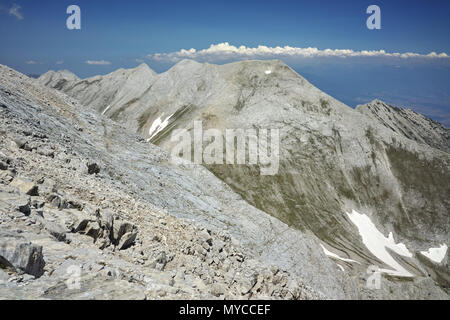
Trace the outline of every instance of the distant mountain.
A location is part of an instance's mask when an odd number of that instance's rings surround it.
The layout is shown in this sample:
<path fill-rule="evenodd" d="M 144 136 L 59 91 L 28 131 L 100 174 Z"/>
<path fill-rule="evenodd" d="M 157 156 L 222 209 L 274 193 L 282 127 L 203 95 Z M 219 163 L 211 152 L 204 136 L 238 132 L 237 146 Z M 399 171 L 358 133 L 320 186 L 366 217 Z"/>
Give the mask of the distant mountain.
<path fill-rule="evenodd" d="M 364 114 L 385 127 L 409 139 L 422 143 L 427 144 L 432 147 L 450 153 L 450 130 L 439 123 L 423 115 L 413 111 L 410 109 L 405 109 L 396 107 L 379 100 L 375 100 L 370 103 L 357 106 L 356 110 Z"/>
<path fill-rule="evenodd" d="M 97 76 L 85 79 L 80 79 L 73 74 L 67 71 L 49 72 L 41 76 L 38 80 L 41 84 L 60 90 L 76 98 L 85 105 L 88 105 L 101 113 L 106 114 L 111 117 L 120 114 L 122 108 L 126 108 L 128 104 L 135 102 L 150 86 L 156 75 L 157 74 L 144 63 L 135 68 L 127 70 L 121 69 L 104 76 Z"/>
<path fill-rule="evenodd" d="M 105 114 L 170 152 L 177 143 L 170 140 L 175 129 L 194 130 L 194 121 L 202 121 L 204 129 L 280 129 L 280 165 L 277 175 L 260 175 L 260 165 L 204 165 L 250 204 L 301 231 L 311 233 L 321 240 L 330 257 L 349 274 L 365 273 L 368 266 L 377 264 L 388 277 L 424 278 L 430 274 L 441 287 L 448 288 L 450 281 L 447 253 L 438 262 L 429 260 L 422 252 L 448 243 L 450 231 L 450 183 L 450 154 L 445 151 L 446 131 L 442 127 L 417 114 L 411 114 L 406 111 L 389 120 L 387 107 L 383 112 L 367 112 L 363 106 L 354 110 L 315 87 L 304 78 L 280 61 L 244 61 L 218 66 L 184 59 L 165 73 L 149 76 L 140 89 L 118 102 L 111 104 L 111 92 L 119 91 L 120 72 L 79 83 L 64 91 L 101 113 L 111 105 L 114 110 Z M 115 90 L 104 90 L 96 83 L 105 83 L 104 87 Z M 87 100 L 87 95 L 96 97 Z"/>
<path fill-rule="evenodd" d="M 71 72 L 67 70 L 63 70 L 55 72 L 56 71 L 51 70 L 42 75 L 37 80 L 44 85 L 60 90 L 64 90 L 71 85 L 76 82 L 80 80 L 76 75 Z"/>

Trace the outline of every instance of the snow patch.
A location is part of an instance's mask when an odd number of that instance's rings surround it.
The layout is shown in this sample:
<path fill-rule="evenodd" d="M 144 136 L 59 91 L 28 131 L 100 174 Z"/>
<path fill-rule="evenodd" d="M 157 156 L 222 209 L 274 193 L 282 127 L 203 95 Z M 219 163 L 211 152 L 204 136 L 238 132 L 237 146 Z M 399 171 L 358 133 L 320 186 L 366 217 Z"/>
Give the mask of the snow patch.
<path fill-rule="evenodd" d="M 169 121 L 169 120 L 173 115 L 172 113 L 171 115 L 167 117 L 163 122 L 161 119 L 161 117 L 158 117 L 152 124 L 149 130 L 149 138 L 146 140 L 149 141 L 160 132 L 168 125 Z"/>
<path fill-rule="evenodd" d="M 111 105 L 108 105 L 101 114 L 104 115 L 111 107 Z"/>
<path fill-rule="evenodd" d="M 441 263 L 445 257 L 447 252 L 448 247 L 447 246 L 446 244 L 442 244 L 440 247 L 436 248 L 431 248 L 427 251 L 421 251 L 420 253 L 429 259 L 437 263 Z"/>
<path fill-rule="evenodd" d="M 330 257 L 333 258 L 343 261 L 348 262 L 354 262 L 359 264 L 360 263 L 354 260 L 341 257 L 338 255 L 332 252 L 331 252 L 325 248 L 322 244 L 320 244 L 325 254 Z"/>
<path fill-rule="evenodd" d="M 382 261 L 393 269 L 380 269 L 381 272 L 396 276 L 405 277 L 413 277 L 413 275 L 400 265 L 391 255 L 387 250 L 387 248 L 402 256 L 411 257 L 413 256 L 403 243 L 396 244 L 392 232 L 386 237 L 381 233 L 367 215 L 361 214 L 352 209 L 352 213 L 347 213 L 348 217 L 356 226 L 362 238 L 364 244 L 373 255 Z"/>
<path fill-rule="evenodd" d="M 265 73 L 267 75 L 271 74 L 273 72 L 270 70 L 266 70 Z"/>

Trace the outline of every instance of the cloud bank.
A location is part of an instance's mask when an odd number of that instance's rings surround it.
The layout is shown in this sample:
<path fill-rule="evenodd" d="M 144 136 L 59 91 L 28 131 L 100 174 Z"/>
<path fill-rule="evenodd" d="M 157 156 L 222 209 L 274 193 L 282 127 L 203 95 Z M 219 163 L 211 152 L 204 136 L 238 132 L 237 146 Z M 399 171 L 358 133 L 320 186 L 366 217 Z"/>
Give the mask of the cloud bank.
<path fill-rule="evenodd" d="M 197 50 L 193 48 L 187 50 L 183 49 L 175 52 L 149 54 L 147 57 L 152 60 L 164 62 L 176 62 L 183 59 L 190 59 L 213 62 L 216 61 L 226 61 L 232 59 L 255 59 L 302 58 L 328 57 L 341 58 L 365 57 L 394 58 L 407 59 L 412 58 L 435 59 L 445 59 L 450 58 L 446 53 L 439 53 L 433 52 L 426 54 L 422 54 L 409 52 L 405 53 L 390 53 L 383 50 L 367 50 L 357 51 L 349 49 L 320 49 L 311 47 L 303 48 L 287 46 L 281 47 L 269 47 L 261 45 L 254 48 L 243 46 L 236 47 L 226 42 L 212 45 L 207 49 Z"/>
<path fill-rule="evenodd" d="M 93 65 L 110 65 L 111 63 L 111 62 L 103 60 L 96 61 L 94 60 L 89 60 L 85 61 L 86 64 Z"/>

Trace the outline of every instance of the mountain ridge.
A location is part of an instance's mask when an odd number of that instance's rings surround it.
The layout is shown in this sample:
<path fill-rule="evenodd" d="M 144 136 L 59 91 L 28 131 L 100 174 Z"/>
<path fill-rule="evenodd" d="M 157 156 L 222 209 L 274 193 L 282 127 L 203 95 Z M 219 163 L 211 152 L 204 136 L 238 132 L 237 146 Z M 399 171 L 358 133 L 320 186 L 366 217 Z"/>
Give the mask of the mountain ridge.
<path fill-rule="evenodd" d="M 318 89 L 281 61 L 243 61 L 219 66 L 185 61 L 157 76 L 147 90 L 129 104 L 119 106 L 113 119 L 169 152 L 174 145 L 169 136 L 176 129 L 192 130 L 194 121 L 202 121 L 204 128 L 228 129 L 251 128 L 280 130 L 280 172 L 273 176 L 260 176 L 254 166 L 234 166 L 204 165 L 217 177 L 226 183 L 248 203 L 303 232 L 311 232 L 338 255 L 344 255 L 358 263 L 337 264 L 352 272 L 360 272 L 370 265 L 386 265 L 363 240 L 355 224 L 347 214 L 353 210 L 365 215 L 385 237 L 390 233 L 400 243 L 404 243 L 413 253 L 412 258 L 401 263 L 410 273 L 419 278 L 428 272 L 420 255 L 421 251 L 448 242 L 450 205 L 448 201 L 450 172 L 449 154 L 428 144 L 419 143 L 393 130 L 359 110 L 353 109 Z M 444 287 L 448 287 L 448 271 L 436 265 L 437 271 L 433 271 L 435 281 Z M 155 122 L 161 123 L 168 119 L 166 126 L 157 130 L 155 135 L 149 134 Z"/>
<path fill-rule="evenodd" d="M 0 136 L 0 254 L 2 258 L 0 268 L 0 297 L 23 299 L 156 299 L 271 298 L 299 299 L 342 298 L 354 294 L 345 291 L 344 282 L 353 288 L 356 284 L 342 274 L 338 278 L 329 276 L 338 270 L 324 255 L 314 238 L 289 227 L 246 203 L 226 185 L 201 166 L 184 168 L 171 164 L 169 155 L 158 147 L 127 131 L 124 127 L 78 102 L 64 93 L 44 87 L 16 71 L 0 65 Z M 25 259 L 30 242 L 36 249 L 36 261 L 30 261 L 30 265 L 45 269 L 34 275 L 20 272 L 21 266 L 11 253 Z M 82 275 L 82 290 L 66 290 L 67 267 L 80 266 Z M 128 242 L 112 243 L 107 239 L 120 237 L 118 228 L 131 229 L 121 236 L 134 236 Z M 80 216 L 86 225 L 71 229 L 66 226 L 72 216 Z M 16 269 L 3 271 L 5 258 Z M 26 188 L 33 183 L 33 205 Z M 24 207 L 29 209 L 28 216 L 22 213 Z M 110 224 L 118 226 L 108 232 Z M 4 286 L 3 279 L 12 279 Z M 296 252 L 288 252 L 294 246 Z"/>
<path fill-rule="evenodd" d="M 410 109 L 407 109 L 395 107 L 378 99 L 366 104 L 357 106 L 356 110 L 370 117 L 381 124 L 395 132 L 399 133 L 409 139 L 430 145 L 431 147 L 450 153 L 450 130 L 441 124 L 429 118 Z"/>

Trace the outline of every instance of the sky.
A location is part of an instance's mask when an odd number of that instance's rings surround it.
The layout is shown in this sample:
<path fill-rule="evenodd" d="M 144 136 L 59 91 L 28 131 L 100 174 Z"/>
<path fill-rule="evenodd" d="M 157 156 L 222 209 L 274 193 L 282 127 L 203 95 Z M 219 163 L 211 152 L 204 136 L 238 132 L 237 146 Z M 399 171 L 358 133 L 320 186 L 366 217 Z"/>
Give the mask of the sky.
<path fill-rule="evenodd" d="M 420 112 L 450 127 L 450 0 L 393 0 L 385 1 L 327 0 L 305 1 L 265 0 L 191 1 L 165 0 L 161 1 L 139 0 L 74 0 L 68 1 L 0 0 L 0 62 L 26 74 L 41 74 L 49 70 L 68 69 L 82 78 L 111 72 L 121 67 L 130 68 L 144 62 L 157 72 L 164 72 L 178 61 L 185 58 L 220 64 L 243 59 L 280 59 L 286 63 L 319 88 L 352 107 L 368 102 L 376 98 Z M 77 4 L 81 10 L 81 30 L 69 30 L 66 25 L 68 5 Z M 371 5 L 377 5 L 381 12 L 381 29 L 369 30 L 365 23 L 370 14 L 365 11 Z"/>

